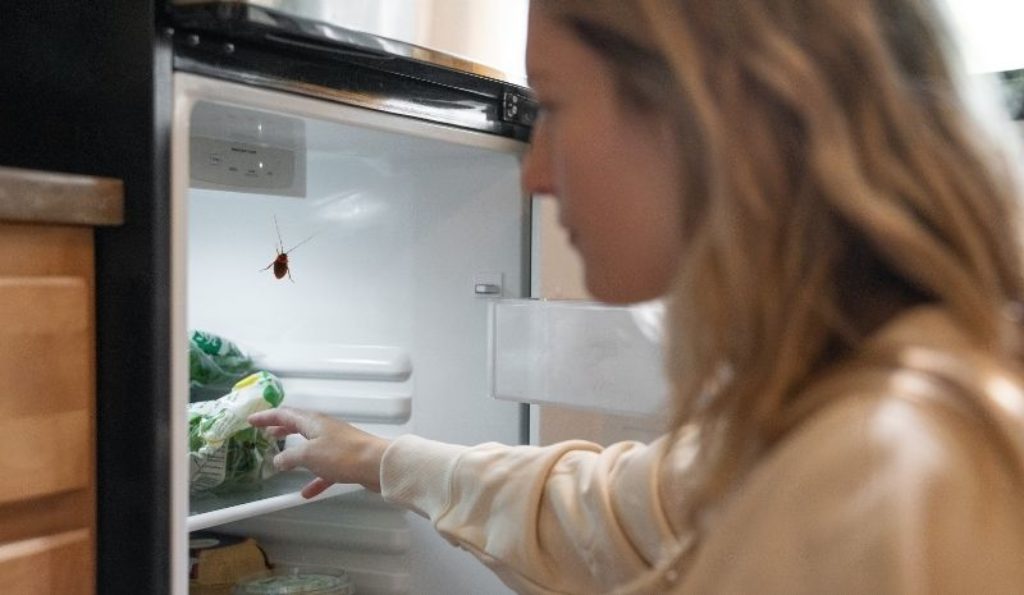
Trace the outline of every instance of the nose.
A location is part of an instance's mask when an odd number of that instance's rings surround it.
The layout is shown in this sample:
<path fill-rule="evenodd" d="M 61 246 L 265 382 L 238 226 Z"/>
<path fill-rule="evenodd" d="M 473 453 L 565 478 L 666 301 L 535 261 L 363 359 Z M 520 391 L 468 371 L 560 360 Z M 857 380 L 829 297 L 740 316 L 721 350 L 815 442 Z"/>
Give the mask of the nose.
<path fill-rule="evenodd" d="M 543 114 L 536 122 L 531 135 L 531 143 L 524 156 L 522 165 L 521 182 L 524 191 L 533 194 L 556 194 L 552 169 L 552 156 L 550 148 L 550 141 L 544 121 Z"/>

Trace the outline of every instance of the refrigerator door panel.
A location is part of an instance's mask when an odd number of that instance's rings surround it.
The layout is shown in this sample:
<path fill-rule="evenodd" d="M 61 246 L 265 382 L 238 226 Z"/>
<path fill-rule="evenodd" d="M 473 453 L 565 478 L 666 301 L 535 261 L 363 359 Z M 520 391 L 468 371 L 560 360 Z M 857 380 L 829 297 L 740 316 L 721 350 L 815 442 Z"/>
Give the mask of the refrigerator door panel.
<path fill-rule="evenodd" d="M 408 431 L 455 443 L 522 441 L 521 406 L 487 398 L 486 354 L 487 304 L 497 298 L 526 296 L 528 284 L 530 205 L 519 189 L 519 165 L 523 143 L 511 139 L 339 104 L 180 73 L 175 75 L 175 120 L 172 132 L 173 408 L 180 413 L 172 427 L 176 577 L 187 574 L 186 532 L 307 504 L 295 492 L 312 476 L 302 471 L 274 476 L 261 491 L 226 497 L 189 496 L 185 410 L 196 393 L 189 388 L 188 331 L 199 328 L 236 342 L 262 367 L 282 377 L 286 405 L 319 410 L 373 426 L 387 436 Z M 287 185 L 272 179 L 280 172 L 289 172 Z M 273 265 L 286 252 L 287 270 Z M 353 490 L 353 486 L 336 486 L 331 495 Z"/>

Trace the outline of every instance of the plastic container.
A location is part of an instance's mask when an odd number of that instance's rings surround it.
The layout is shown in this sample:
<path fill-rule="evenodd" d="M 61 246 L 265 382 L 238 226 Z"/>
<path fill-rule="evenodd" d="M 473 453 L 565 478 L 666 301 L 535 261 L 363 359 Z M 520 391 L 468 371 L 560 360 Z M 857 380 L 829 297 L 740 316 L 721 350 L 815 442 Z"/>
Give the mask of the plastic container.
<path fill-rule="evenodd" d="M 324 569 L 309 567 L 279 567 L 273 570 L 249 577 L 237 583 L 232 591 L 232 595 L 355 595 L 355 587 L 350 577 L 342 571 L 334 569 Z"/>

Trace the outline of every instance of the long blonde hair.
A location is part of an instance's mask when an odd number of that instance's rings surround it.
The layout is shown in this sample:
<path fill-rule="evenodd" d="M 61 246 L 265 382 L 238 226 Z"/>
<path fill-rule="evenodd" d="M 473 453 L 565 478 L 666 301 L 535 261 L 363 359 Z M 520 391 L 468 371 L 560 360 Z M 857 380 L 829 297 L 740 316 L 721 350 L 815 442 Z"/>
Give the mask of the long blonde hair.
<path fill-rule="evenodd" d="M 979 344 L 1014 358 L 1000 331 L 1005 304 L 1024 300 L 1016 190 L 979 139 L 945 55 L 950 44 L 926 0 L 534 0 L 605 58 L 617 80 L 621 98 L 633 108 L 668 114 L 679 132 L 685 183 L 681 191 L 687 247 L 671 299 L 669 369 L 677 395 L 679 423 L 693 421 L 719 428 L 713 475 L 725 484 L 747 456 L 768 447 L 788 431 L 787 412 L 806 386 L 844 355 L 855 352 L 871 331 L 906 308 L 925 303 L 942 305 Z"/>

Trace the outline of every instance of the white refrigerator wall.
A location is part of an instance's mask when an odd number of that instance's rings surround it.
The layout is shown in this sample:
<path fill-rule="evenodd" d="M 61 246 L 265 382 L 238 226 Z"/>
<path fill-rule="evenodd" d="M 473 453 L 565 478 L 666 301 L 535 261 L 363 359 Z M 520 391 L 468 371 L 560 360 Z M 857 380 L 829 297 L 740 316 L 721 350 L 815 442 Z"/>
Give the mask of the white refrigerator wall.
<path fill-rule="evenodd" d="M 174 144 L 178 259 L 177 293 L 182 293 L 177 333 L 199 328 L 222 334 L 248 348 L 273 371 L 277 365 L 286 387 L 285 403 L 371 423 L 370 429 L 390 436 L 406 432 L 455 443 L 520 442 L 521 406 L 487 397 L 487 304 L 493 297 L 474 292 L 480 282 L 499 285 L 498 298 L 527 296 L 530 208 L 518 185 L 521 143 L 384 114 L 178 74 Z M 427 521 L 361 492 L 210 529 L 254 536 L 277 562 L 334 565 L 351 572 L 360 593 L 508 593 L 487 568 L 440 538 Z M 195 145 L 222 151 L 198 156 L 208 167 L 224 166 L 224 145 L 252 161 L 255 177 L 263 174 L 260 155 L 281 155 L 257 148 L 303 149 L 304 192 L 299 197 L 231 188 L 207 180 L 188 185 L 187 144 L 204 137 L 225 140 L 227 145 L 198 141 Z M 267 267 L 277 255 L 279 228 L 284 249 L 305 242 L 288 255 L 291 276 L 278 279 Z M 175 494 L 187 501 L 187 488 L 177 470 Z M 174 400 L 184 413 L 187 391 L 177 389 Z M 212 106 L 220 115 L 192 119 L 192 115 Z M 183 449 L 183 422 L 175 429 L 176 449 Z M 176 360 L 176 376 L 188 375 L 183 360 Z M 302 125 L 279 126 L 282 116 Z M 176 579 L 176 593 L 183 594 L 183 583 Z"/>

